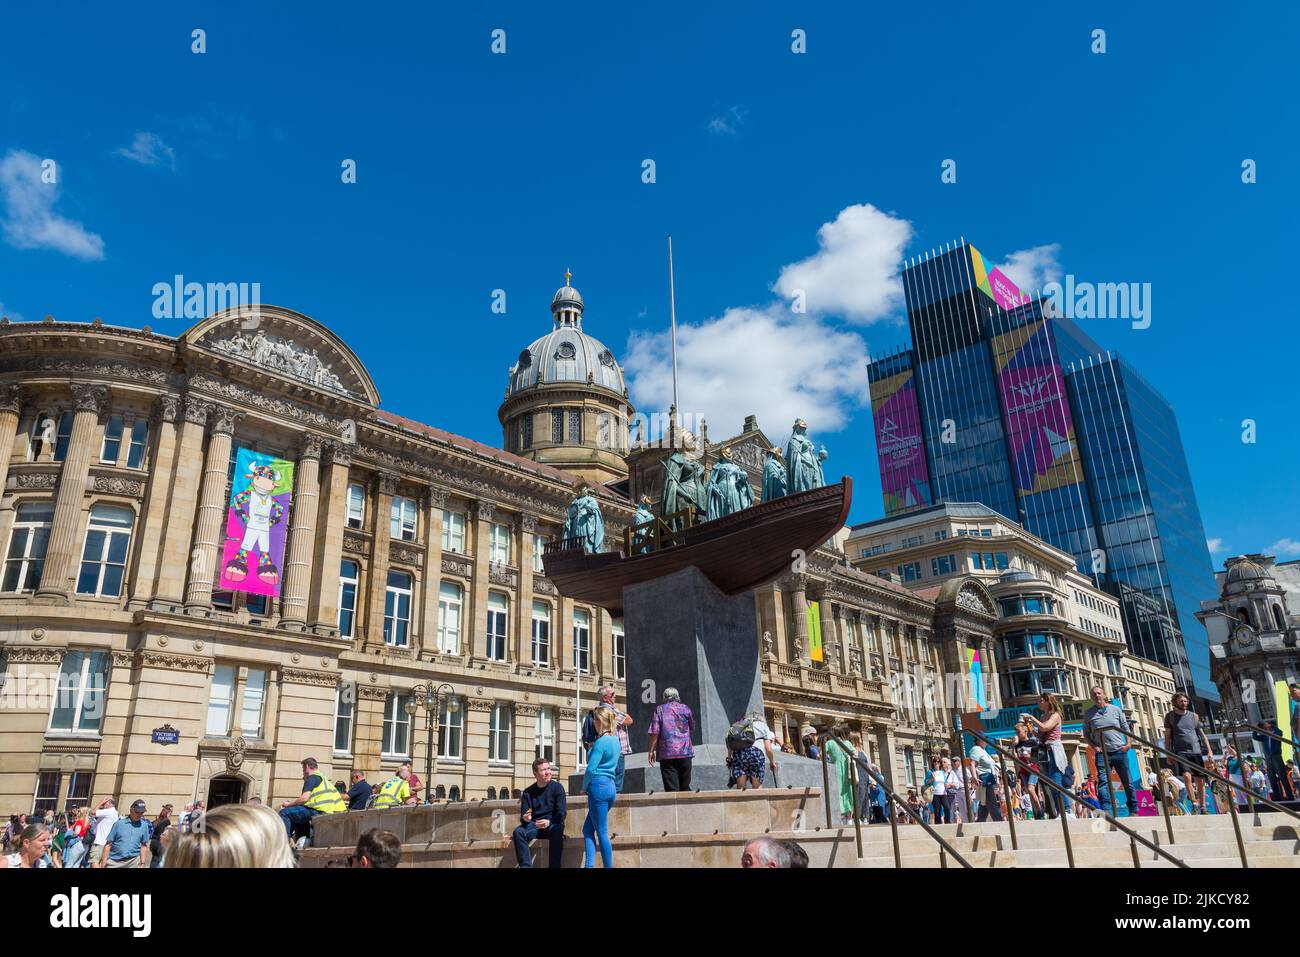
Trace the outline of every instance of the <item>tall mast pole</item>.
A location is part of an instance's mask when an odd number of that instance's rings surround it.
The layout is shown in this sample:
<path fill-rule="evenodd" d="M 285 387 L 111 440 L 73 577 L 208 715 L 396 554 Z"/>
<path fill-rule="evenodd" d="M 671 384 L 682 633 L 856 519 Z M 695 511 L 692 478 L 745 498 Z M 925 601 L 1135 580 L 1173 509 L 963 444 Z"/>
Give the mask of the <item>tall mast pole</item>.
<path fill-rule="evenodd" d="M 675 292 L 671 235 L 668 235 L 668 244 L 670 287 L 671 356 L 672 360 L 673 395 L 673 412 L 670 416 L 670 447 L 675 448 L 676 419 L 679 413 L 678 402 L 678 390 L 676 344 L 675 299 Z"/>

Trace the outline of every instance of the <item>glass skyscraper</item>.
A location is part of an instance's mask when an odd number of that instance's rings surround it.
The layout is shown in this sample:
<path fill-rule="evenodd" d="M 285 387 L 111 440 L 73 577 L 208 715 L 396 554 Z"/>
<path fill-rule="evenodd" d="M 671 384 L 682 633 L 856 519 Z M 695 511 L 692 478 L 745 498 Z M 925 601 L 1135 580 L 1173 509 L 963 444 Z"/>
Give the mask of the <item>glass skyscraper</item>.
<path fill-rule="evenodd" d="M 997 510 L 1046 541 L 1073 554 L 1080 571 L 1121 600 L 1130 650 L 1172 668 L 1179 685 L 1195 698 L 1218 704 L 1218 693 L 1210 678 L 1208 636 L 1194 615 L 1203 596 L 1215 594 L 1214 573 L 1174 414 L 1167 401 L 1122 359 L 1103 350 L 1072 321 L 1052 314 L 1048 301 L 1027 297 L 970 244 L 961 243 L 921 258 L 903 272 L 911 339 L 911 348 L 872 359 L 869 377 L 886 516 L 938 502 L 979 502 Z"/>

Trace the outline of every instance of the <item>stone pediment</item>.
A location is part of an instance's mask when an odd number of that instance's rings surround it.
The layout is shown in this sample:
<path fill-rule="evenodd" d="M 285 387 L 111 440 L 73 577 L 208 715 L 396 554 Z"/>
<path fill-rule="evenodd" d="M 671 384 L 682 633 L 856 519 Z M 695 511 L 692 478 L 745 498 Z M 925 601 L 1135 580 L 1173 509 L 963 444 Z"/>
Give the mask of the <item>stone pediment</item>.
<path fill-rule="evenodd" d="M 370 376 L 352 351 L 329 329 L 307 316 L 279 307 L 259 305 L 217 313 L 199 322 L 184 334 L 183 339 L 190 344 L 224 357 L 301 383 L 324 392 L 336 394 L 377 406 L 379 398 Z"/>

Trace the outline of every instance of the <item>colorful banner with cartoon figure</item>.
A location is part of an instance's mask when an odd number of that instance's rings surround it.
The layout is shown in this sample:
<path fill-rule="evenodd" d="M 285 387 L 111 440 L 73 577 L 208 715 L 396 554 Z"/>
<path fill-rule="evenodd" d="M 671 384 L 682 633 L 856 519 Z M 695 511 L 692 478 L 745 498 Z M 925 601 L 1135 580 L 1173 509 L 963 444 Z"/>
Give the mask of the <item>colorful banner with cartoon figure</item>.
<path fill-rule="evenodd" d="M 238 452 L 227 519 L 218 590 L 232 590 L 275 597 L 279 596 L 294 478 L 294 463 L 241 448 Z"/>

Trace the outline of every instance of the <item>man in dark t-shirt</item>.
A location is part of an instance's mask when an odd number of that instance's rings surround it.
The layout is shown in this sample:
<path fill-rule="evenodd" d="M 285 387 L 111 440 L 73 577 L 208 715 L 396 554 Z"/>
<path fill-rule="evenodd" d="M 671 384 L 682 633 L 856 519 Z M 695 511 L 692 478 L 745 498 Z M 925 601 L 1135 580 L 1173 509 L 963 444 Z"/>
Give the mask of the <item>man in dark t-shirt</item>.
<path fill-rule="evenodd" d="M 1182 774 L 1190 800 L 1195 792 L 1193 812 L 1205 813 L 1205 787 L 1206 779 L 1203 770 L 1206 757 L 1213 754 L 1197 714 L 1189 709 L 1189 700 L 1186 694 L 1179 692 L 1172 699 L 1173 709 L 1165 715 L 1165 748 L 1183 760 L 1178 762 L 1171 758 L 1167 762 L 1173 774 Z M 1193 781 L 1197 789 L 1193 793 Z"/>
<path fill-rule="evenodd" d="M 540 757 L 532 763 L 536 782 L 523 791 L 520 801 L 520 824 L 514 831 L 513 839 L 518 863 L 521 868 L 532 868 L 530 842 L 536 838 L 543 838 L 549 841 L 549 868 L 561 868 L 565 819 L 567 811 L 567 798 L 563 787 L 553 779 L 550 762 Z"/>
<path fill-rule="evenodd" d="M 349 810 L 365 810 L 372 795 L 372 787 L 365 779 L 364 772 L 357 770 L 353 770 L 351 776 L 351 786 L 347 793 Z"/>

